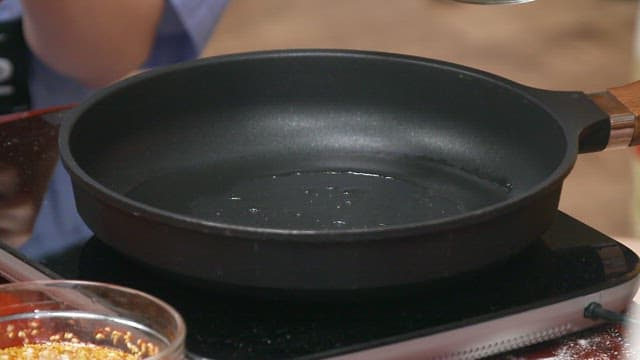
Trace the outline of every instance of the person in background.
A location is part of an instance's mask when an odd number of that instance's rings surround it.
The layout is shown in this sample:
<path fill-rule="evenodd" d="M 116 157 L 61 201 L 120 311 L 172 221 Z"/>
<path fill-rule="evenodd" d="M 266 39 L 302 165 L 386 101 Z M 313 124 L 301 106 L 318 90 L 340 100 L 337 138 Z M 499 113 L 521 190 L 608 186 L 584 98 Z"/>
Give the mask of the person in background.
<path fill-rule="evenodd" d="M 2 75 L 24 76 L 28 89 L 28 97 L 17 98 L 15 92 L 0 93 L 0 111 L 21 110 L 26 106 L 35 109 L 80 102 L 96 90 L 141 69 L 163 66 L 196 58 L 201 53 L 224 9 L 229 0 L 54 0 L 0 0 L 0 25 L 9 23 L 8 30 L 22 33 L 3 38 L 22 39 L 26 55 L 26 63 L 12 64 L 2 54 L 2 36 L 0 36 L 0 91 L 2 87 Z M 92 234 L 80 218 L 76 211 L 69 177 L 58 161 L 39 210 L 30 213 L 23 208 L 18 216 L 24 219 L 13 219 L 11 223 L 33 225 L 33 230 L 25 231 L 24 227 L 13 230 L 14 236 L 5 227 L 3 241 L 17 248 L 27 256 L 38 260 L 70 248 L 88 239 Z M 3 60 L 9 71 L 2 69 Z M 20 45 L 12 43 L 13 51 Z M 19 91 L 20 78 L 16 82 Z M 23 218 L 36 217 L 31 221 Z M 11 49 L 4 52 L 12 53 Z"/>

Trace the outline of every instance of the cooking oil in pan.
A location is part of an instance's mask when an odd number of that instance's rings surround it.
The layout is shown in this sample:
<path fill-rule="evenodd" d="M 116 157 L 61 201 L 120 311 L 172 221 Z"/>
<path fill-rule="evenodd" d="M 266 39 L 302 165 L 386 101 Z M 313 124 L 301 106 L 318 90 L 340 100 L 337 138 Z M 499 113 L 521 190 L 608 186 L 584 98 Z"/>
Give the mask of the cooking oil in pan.
<path fill-rule="evenodd" d="M 239 172 L 222 172 L 215 167 L 184 171 L 153 177 L 135 187 L 127 195 L 134 199 L 161 209 L 217 223 L 275 229 L 315 230 L 332 229 L 362 229 L 416 223 L 453 216 L 503 200 L 508 196 L 509 189 L 486 180 L 439 166 L 435 166 L 411 178 L 364 170 L 312 170 L 254 174 Z"/>

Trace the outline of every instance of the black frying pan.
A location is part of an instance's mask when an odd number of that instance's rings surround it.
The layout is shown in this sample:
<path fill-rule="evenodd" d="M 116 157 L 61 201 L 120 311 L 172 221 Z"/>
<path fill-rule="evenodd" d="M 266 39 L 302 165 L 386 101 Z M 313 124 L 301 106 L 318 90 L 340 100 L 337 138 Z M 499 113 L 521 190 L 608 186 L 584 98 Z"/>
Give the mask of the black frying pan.
<path fill-rule="evenodd" d="M 414 57 L 369 52 L 304 50 L 255 53 L 210 58 L 145 73 L 111 86 L 74 109 L 60 131 L 61 156 L 72 177 L 79 213 L 98 237 L 119 250 L 154 267 L 211 284 L 262 290 L 329 291 L 369 290 L 418 284 L 479 268 L 508 258 L 534 241 L 550 224 L 557 210 L 562 183 L 574 163 L 578 152 L 599 151 L 612 142 L 629 144 L 634 122 L 622 116 L 622 128 L 611 131 L 610 115 L 601 109 L 622 106 L 609 92 L 592 97 L 579 92 L 553 92 L 529 88 L 483 72 L 443 62 Z"/>

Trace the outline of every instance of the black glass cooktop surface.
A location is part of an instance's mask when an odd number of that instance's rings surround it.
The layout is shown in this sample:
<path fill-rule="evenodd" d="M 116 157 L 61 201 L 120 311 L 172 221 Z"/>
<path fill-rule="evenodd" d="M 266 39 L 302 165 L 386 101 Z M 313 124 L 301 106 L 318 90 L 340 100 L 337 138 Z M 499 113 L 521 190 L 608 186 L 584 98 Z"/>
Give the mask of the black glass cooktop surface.
<path fill-rule="evenodd" d="M 620 284 L 638 273 L 638 258 L 626 247 L 562 213 L 558 213 L 555 223 L 543 237 L 520 254 L 504 262 L 467 274 L 410 288 L 392 289 L 381 295 L 372 294 L 340 299 L 329 299 L 320 294 L 303 299 L 269 298 L 235 294 L 202 286 L 152 270 L 116 252 L 96 238 L 90 239 L 83 247 L 44 261 L 43 265 L 64 277 L 109 282 L 134 287 L 160 297 L 175 307 L 185 318 L 188 327 L 187 346 L 190 352 L 203 357 L 219 359 L 314 359 L 422 336 L 553 303 Z"/>

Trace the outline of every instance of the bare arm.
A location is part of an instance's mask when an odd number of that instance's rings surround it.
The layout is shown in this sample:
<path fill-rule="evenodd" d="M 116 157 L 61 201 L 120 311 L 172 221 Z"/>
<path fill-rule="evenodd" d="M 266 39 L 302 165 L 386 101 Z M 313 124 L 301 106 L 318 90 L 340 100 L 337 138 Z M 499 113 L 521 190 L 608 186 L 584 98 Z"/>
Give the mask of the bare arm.
<path fill-rule="evenodd" d="M 59 72 L 77 79 L 86 85 L 94 87 L 100 87 L 118 79 L 137 69 L 148 58 L 163 9 L 164 0 L 31 0 L 22 0 L 23 10 L 23 23 L 26 40 L 33 52 L 49 66 Z"/>

